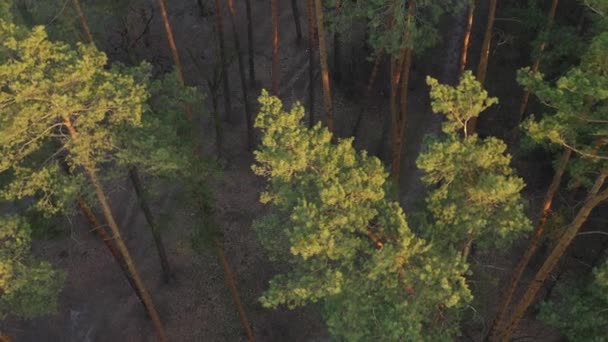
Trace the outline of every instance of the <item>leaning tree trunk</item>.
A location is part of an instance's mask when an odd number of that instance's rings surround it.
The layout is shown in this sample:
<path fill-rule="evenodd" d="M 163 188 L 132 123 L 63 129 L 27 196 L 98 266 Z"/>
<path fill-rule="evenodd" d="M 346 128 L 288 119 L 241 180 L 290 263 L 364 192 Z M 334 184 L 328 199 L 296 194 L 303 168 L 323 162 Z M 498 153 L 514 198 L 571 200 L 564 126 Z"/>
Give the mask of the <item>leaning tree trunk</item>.
<path fill-rule="evenodd" d="M 467 60 L 468 49 L 470 44 L 470 39 L 474 18 L 475 4 L 475 0 L 471 0 L 468 6 L 467 23 L 465 32 L 463 42 L 460 61 L 460 74 L 462 74 L 466 68 Z"/>
<path fill-rule="evenodd" d="M 85 217 L 92 229 L 102 241 L 121 269 L 122 272 L 133 290 L 143 305 L 147 313 L 147 308 L 134 280 L 130 273 L 124 260 L 117 248 L 112 242 L 113 239 L 109 236 L 99 220 L 88 205 L 82 196 L 77 196 L 76 202 L 84 217 Z"/>
<path fill-rule="evenodd" d="M 383 48 L 378 54 L 375 59 L 375 61 L 368 81 L 364 95 L 365 101 L 370 99 L 371 92 L 373 85 L 378 73 L 379 67 L 381 63 L 384 52 Z M 356 138 L 360 127 L 365 110 L 365 108 L 360 109 L 352 129 L 351 134 L 352 137 Z"/>
<path fill-rule="evenodd" d="M 147 194 L 141 183 L 139 173 L 136 167 L 131 167 L 129 170 L 129 176 L 137 196 L 140 207 L 143 212 L 147 222 L 151 230 L 159 258 L 163 275 L 163 280 L 167 285 L 173 277 L 173 274 L 168 260 L 164 243 L 158 226 L 153 216 L 147 200 Z"/>
<path fill-rule="evenodd" d="M 251 0 L 245 0 L 246 8 L 247 27 L 248 47 L 248 55 L 249 71 L 250 84 L 253 88 L 256 82 L 254 60 L 253 37 L 252 21 L 251 6 Z"/>
<path fill-rule="evenodd" d="M 567 227 L 565 231 L 559 239 L 557 244 L 540 269 L 537 273 L 519 302 L 516 307 L 513 314 L 506 325 L 503 331 L 497 332 L 496 336 L 498 336 L 500 341 L 508 341 L 511 336 L 517 327 L 520 321 L 535 298 L 538 292 L 547 278 L 554 269 L 561 258 L 565 253 L 570 244 L 577 234 L 581 227 L 586 221 L 592 210 L 597 206 L 608 199 L 608 190 L 600 191 L 601 187 L 603 186 L 608 173 L 604 170 L 598 177 L 585 201 L 572 222 Z"/>
<path fill-rule="evenodd" d="M 319 49 L 320 55 L 320 61 L 322 81 L 323 101 L 327 127 L 332 132 L 334 131 L 333 122 L 333 114 L 331 94 L 328 63 L 328 55 L 326 41 L 326 35 L 325 30 L 322 0 L 315 0 L 315 15 L 317 23 Z"/>
<path fill-rule="evenodd" d="M 272 82 L 271 89 L 274 96 L 279 96 L 280 86 L 280 71 L 279 48 L 279 3 L 278 5 L 279 0 L 271 0 L 271 11 L 272 33 L 272 57 L 271 74 Z"/>
<path fill-rule="evenodd" d="M 484 85 L 487 74 L 487 70 L 493 29 L 497 4 L 497 0 L 489 0 L 489 9 L 487 23 L 483 41 L 482 44 L 479 64 L 478 65 L 476 77 L 480 84 Z M 471 134 L 475 133 L 476 130 L 477 118 L 473 117 L 468 123 L 467 131 Z"/>
<path fill-rule="evenodd" d="M 223 23 L 223 12 L 221 0 L 215 0 L 216 11 L 215 14 L 217 35 L 218 39 L 219 53 L 222 74 L 223 88 L 223 92 L 225 116 L 225 120 L 230 120 L 232 107 L 231 102 L 229 80 L 227 61 L 226 57 L 225 48 L 224 36 Z"/>
<path fill-rule="evenodd" d="M 296 39 L 298 44 L 301 42 L 302 38 L 302 34 L 300 20 L 299 9 L 297 4 L 297 0 L 291 0 L 292 12 L 295 25 L 296 33 Z"/>
<path fill-rule="evenodd" d="M 159 0 L 159 4 L 164 25 L 168 40 L 175 66 L 178 78 L 183 86 L 185 83 L 182 67 L 178 51 L 171 26 L 166 7 L 165 0 Z"/>
<path fill-rule="evenodd" d="M 391 176 L 396 187 L 399 188 L 400 175 L 401 171 L 401 161 L 402 149 L 406 125 L 408 87 L 412 56 L 412 27 L 416 9 L 416 0 L 410 0 L 408 7 L 407 22 L 407 26 L 404 33 L 404 47 L 401 58 L 396 61 L 397 65 L 394 66 L 393 85 L 391 90 L 392 122 L 393 131 L 392 152 Z M 400 108 L 397 108 L 396 101 L 396 95 L 398 90 L 400 90 Z"/>
<path fill-rule="evenodd" d="M 159 340 L 163 342 L 168 341 L 158 313 L 151 296 L 145 286 L 137 268 L 121 235 L 119 227 L 116 223 L 106 196 L 93 165 L 84 165 L 84 169 L 94 187 L 97 198 L 100 203 L 104 217 L 109 227 L 117 247 L 126 264 L 128 270 L 131 275 L 138 290 L 144 302 L 149 315 L 155 327 Z M 69 134 L 74 142 L 77 143 L 79 138 L 78 133 L 72 125 L 70 118 L 66 116 L 64 119 L 64 124 L 68 130 Z"/>
<path fill-rule="evenodd" d="M 72 0 L 73 5 L 76 11 L 84 31 L 87 39 L 89 43 L 94 44 L 94 40 L 89 26 L 88 21 L 81 8 L 79 0 Z"/>
<path fill-rule="evenodd" d="M 538 48 L 538 52 L 532 67 L 532 72 L 536 72 L 539 70 L 541 59 L 542 54 L 547 44 L 547 39 L 546 34 L 548 34 L 551 30 L 554 20 L 558 3 L 559 0 L 553 0 L 550 10 L 548 14 L 547 21 L 544 31 L 544 36 Z M 523 120 L 527 107 L 529 100 L 530 95 L 530 91 L 526 90 L 523 96 L 519 112 L 519 121 Z"/>
<path fill-rule="evenodd" d="M 314 15 L 314 0 L 307 0 L 307 10 L 308 32 L 308 38 L 309 46 L 308 48 L 309 66 L 309 126 L 311 129 L 314 124 L 314 95 L 315 91 L 314 72 L 314 61 L 315 39 L 315 29 L 314 24 L 315 20 Z"/>
<path fill-rule="evenodd" d="M 245 67 L 241 50 L 240 43 L 236 25 L 236 15 L 233 0 L 227 0 L 233 34 L 234 43 L 237 55 L 240 78 L 244 104 L 247 129 L 247 145 L 250 150 L 254 148 L 254 132 L 252 116 L 250 105 L 248 98 L 248 93 L 246 76 Z"/>
<path fill-rule="evenodd" d="M 504 325 L 503 321 L 510 305 L 521 278 L 529 263 L 539 247 L 541 238 L 544 236 L 545 228 L 552 206 L 553 199 L 558 189 L 572 153 L 571 149 L 565 149 L 560 158 L 551 183 L 546 193 L 537 227 L 527 248 L 513 272 L 508 288 L 503 294 L 497 314 L 487 335 L 486 340 L 491 340 L 495 338 L 495 333 Z"/>

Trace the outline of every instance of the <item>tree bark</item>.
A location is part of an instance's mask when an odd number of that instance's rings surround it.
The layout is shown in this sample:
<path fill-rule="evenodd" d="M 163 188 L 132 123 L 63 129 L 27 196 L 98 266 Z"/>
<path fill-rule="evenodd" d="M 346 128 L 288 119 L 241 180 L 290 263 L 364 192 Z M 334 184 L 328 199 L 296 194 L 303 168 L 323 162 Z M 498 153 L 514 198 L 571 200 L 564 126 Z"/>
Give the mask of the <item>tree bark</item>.
<path fill-rule="evenodd" d="M 601 203 L 608 199 L 608 190 L 598 192 L 604 184 L 608 172 L 604 171 L 598 177 L 594 185 L 582 206 L 573 220 L 568 226 L 563 234 L 559 239 L 557 244 L 540 269 L 537 273 L 519 302 L 516 307 L 513 314 L 505 326 L 504 330 L 496 334 L 500 341 L 508 341 L 510 337 L 518 326 L 519 322 L 527 310 L 534 300 L 538 292 L 546 279 L 554 269 L 559 261 L 582 226 L 586 221 L 592 210 Z"/>
<path fill-rule="evenodd" d="M 467 61 L 467 56 L 468 50 L 470 43 L 470 38 L 472 30 L 474 19 L 475 4 L 475 0 L 471 0 L 471 1 L 468 7 L 467 20 L 467 24 L 465 32 L 461 54 L 460 65 L 460 74 L 462 75 L 466 67 Z"/>
<path fill-rule="evenodd" d="M 85 33 L 85 35 L 89 43 L 94 44 L 94 40 L 89 26 L 88 21 L 81 8 L 79 0 L 72 0 L 73 5 L 76 11 L 82 26 Z"/>
<path fill-rule="evenodd" d="M 280 88 L 280 71 L 279 48 L 279 0 L 271 0 L 271 10 L 272 32 L 272 62 L 271 69 L 272 85 L 271 89 L 274 96 L 279 96 Z"/>
<path fill-rule="evenodd" d="M 333 36 L 334 50 L 333 73 L 333 77 L 336 83 L 341 83 L 341 46 L 340 33 L 336 31 Z M 340 15 L 341 9 L 341 0 L 336 0 L 336 11 L 337 15 Z"/>
<path fill-rule="evenodd" d="M 140 207 L 142 210 L 152 234 L 160 261 L 163 277 L 163 281 L 167 284 L 172 280 L 173 274 L 168 259 L 164 243 L 158 226 L 155 221 L 147 200 L 147 195 L 141 183 L 141 180 L 138 171 L 136 167 L 129 167 L 129 176 L 137 196 Z"/>
<path fill-rule="evenodd" d="M 540 244 L 541 238 L 544 236 L 545 228 L 552 206 L 553 199 L 558 189 L 571 156 L 572 152 L 570 149 L 564 149 L 558 163 L 551 183 L 546 193 L 536 230 L 533 235 L 526 250 L 514 270 L 507 289 L 503 294 L 499 307 L 498 312 L 494 320 L 486 337 L 486 340 L 492 340 L 496 337 L 495 334 L 504 325 L 503 321 L 513 298 L 513 296 L 526 269 L 531 259 L 535 254 Z"/>
<path fill-rule="evenodd" d="M 102 241 L 118 265 L 133 290 L 141 302 L 147 310 L 145 303 L 141 295 L 133 278 L 129 272 L 126 264 L 120 253 L 112 242 L 112 238 L 107 233 L 98 219 L 86 202 L 82 196 L 78 196 L 76 200 L 77 205 L 93 230 Z"/>
<path fill-rule="evenodd" d="M 226 257 L 224 250 L 223 244 L 216 238 L 214 238 L 214 244 L 224 272 L 226 284 L 231 293 L 231 295 L 235 303 L 239 316 L 248 338 L 248 341 L 252 342 L 256 341 L 255 340 L 254 334 L 249 321 L 247 317 L 246 312 L 242 303 L 240 299 L 240 295 L 234 278 L 234 275 Z"/>
<path fill-rule="evenodd" d="M 484 85 L 487 74 L 487 70 L 489 57 L 489 53 L 491 44 L 493 29 L 497 4 L 497 0 L 489 0 L 489 9 L 487 23 L 483 41 L 482 44 L 479 64 L 478 65 L 476 77 L 482 86 Z M 475 117 L 468 121 L 468 126 L 467 130 L 470 134 L 474 134 L 476 131 L 477 118 Z"/>
<path fill-rule="evenodd" d="M 547 22 L 543 33 L 548 34 L 551 30 L 554 20 L 558 3 L 559 0 L 553 0 L 549 13 L 548 12 Z M 541 58 L 543 52 L 546 47 L 547 42 L 544 38 L 539 45 L 538 49 L 538 53 L 533 64 L 532 69 L 533 72 L 537 72 L 539 70 Z M 519 112 L 519 119 L 520 123 L 523 120 L 527 107 L 529 100 L 530 95 L 530 91 L 526 90 L 522 99 Z"/>
<path fill-rule="evenodd" d="M 333 114 L 331 94 L 328 61 L 328 55 L 326 41 L 326 36 L 323 11 L 322 0 L 315 0 L 315 15 L 317 23 L 319 51 L 322 81 L 323 101 L 327 127 L 331 133 L 334 131 L 333 120 Z"/>
<path fill-rule="evenodd" d="M 391 105 L 393 133 L 392 152 L 391 174 L 394 184 L 398 189 L 400 180 L 402 147 L 403 143 L 406 125 L 407 105 L 407 99 L 410 69 L 411 69 L 412 52 L 411 29 L 416 11 L 416 0 L 410 0 L 408 7 L 407 24 L 404 34 L 404 47 L 401 58 L 396 62 L 397 64 L 393 67 L 395 72 L 391 94 Z M 400 89 L 400 109 L 396 105 L 396 93 Z"/>
<path fill-rule="evenodd" d="M 119 227 L 116 223 L 106 196 L 98 177 L 94 165 L 83 165 L 85 171 L 94 187 L 96 195 L 100 203 L 104 217 L 110 229 L 117 247 L 126 264 L 127 269 L 131 275 L 144 303 L 148 313 L 155 327 L 158 337 L 161 342 L 167 341 L 165 331 L 151 296 L 146 288 L 135 264 L 121 235 Z M 72 139 L 76 142 L 78 141 L 78 133 L 72 125 L 68 116 L 64 117 L 64 123 Z"/>
<path fill-rule="evenodd" d="M 366 98 L 370 96 L 371 95 L 371 91 L 379 70 L 379 67 L 381 63 L 384 56 L 384 51 L 382 48 L 378 54 L 375 59 L 373 67 L 366 87 L 365 96 Z"/>
<path fill-rule="evenodd" d="M 254 87 L 256 83 L 255 70 L 254 61 L 253 36 L 252 20 L 251 7 L 251 0 L 245 0 L 246 8 L 247 26 L 248 48 L 249 75 L 251 87 Z"/>
<path fill-rule="evenodd" d="M 176 69 L 177 75 L 182 85 L 186 84 L 185 83 L 182 67 L 177 47 L 175 41 L 169 18 L 167 12 L 165 0 L 159 0 L 159 7 L 160 7 L 164 25 L 172 55 Z"/>
<path fill-rule="evenodd" d="M 298 44 L 301 42 L 302 38 L 302 33 L 301 28 L 299 11 L 297 3 L 297 0 L 291 0 L 291 4 L 293 17 L 295 25 L 296 33 L 296 39 Z"/>
<path fill-rule="evenodd" d="M 309 63 L 309 127 L 312 128 L 314 124 L 314 96 L 315 92 L 314 71 L 314 61 L 315 39 L 315 29 L 314 22 L 315 24 L 314 11 L 314 0 L 307 0 L 308 41 L 309 43 L 308 51 Z"/>
<path fill-rule="evenodd" d="M 215 0 L 215 5 L 216 9 L 215 14 L 216 22 L 216 26 L 218 41 L 220 62 L 222 74 L 223 92 L 224 103 L 225 111 L 225 120 L 230 120 L 232 107 L 231 104 L 230 90 L 228 70 L 226 55 L 225 50 L 224 34 L 223 25 L 223 13 L 222 4 L 221 0 Z"/>
<path fill-rule="evenodd" d="M 254 130 L 251 110 L 248 98 L 248 93 L 245 66 L 243 59 L 239 38 L 236 25 L 236 15 L 233 0 L 227 0 L 233 34 L 234 43 L 237 55 L 240 78 L 245 112 L 245 116 L 247 128 L 247 145 L 249 150 L 254 149 Z"/>

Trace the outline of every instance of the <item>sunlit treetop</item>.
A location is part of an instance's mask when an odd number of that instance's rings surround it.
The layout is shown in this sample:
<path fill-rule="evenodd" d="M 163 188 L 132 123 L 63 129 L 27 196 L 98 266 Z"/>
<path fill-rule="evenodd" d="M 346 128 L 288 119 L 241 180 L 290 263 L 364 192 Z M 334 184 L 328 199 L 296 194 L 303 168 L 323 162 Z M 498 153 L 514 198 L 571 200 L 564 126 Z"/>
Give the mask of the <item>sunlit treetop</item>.
<path fill-rule="evenodd" d="M 255 173 L 267 179 L 269 183 L 260 200 L 270 206 L 269 214 L 254 223 L 262 244 L 272 256 L 289 264 L 288 272 L 274 277 L 261 300 L 265 307 L 285 305 L 291 308 L 313 302 L 320 303 L 331 333 L 338 338 L 353 341 L 370 341 L 381 337 L 387 340 L 428 340 L 451 339 L 457 332 L 457 322 L 454 318 L 460 307 L 471 298 L 463 276 L 466 270 L 459 255 L 443 248 L 438 249 L 415 235 L 408 226 L 405 215 L 397 202 L 386 199 L 387 174 L 379 160 L 353 148 L 351 138 L 331 143 L 332 135 L 321 124 L 309 129 L 300 123 L 304 113 L 304 108 L 297 104 L 289 111 L 284 111 L 280 100 L 263 92 L 260 98 L 261 108 L 255 124 L 262 131 L 262 144 L 255 153 Z"/>
<path fill-rule="evenodd" d="M 424 232 L 438 244 L 444 244 L 460 248 L 470 240 L 476 240 L 482 248 L 497 247 L 505 247 L 517 237 L 531 229 L 530 222 L 525 214 L 521 191 L 525 185 L 522 179 L 516 176 L 510 164 L 511 156 L 506 153 L 506 143 L 494 137 L 481 138 L 476 134 L 471 135 L 466 133 L 467 122 L 495 103 L 498 99 L 490 97 L 469 70 L 461 78 L 460 83 L 454 87 L 440 84 L 433 78 L 427 76 L 427 82 L 431 88 L 430 95 L 433 112 L 444 114 L 446 119 L 443 124 L 443 136 L 430 140 L 426 147 L 417 160 L 417 164 L 424 172 L 422 179 L 425 183 L 432 186 L 427 196 L 426 202 L 434 223 Z"/>

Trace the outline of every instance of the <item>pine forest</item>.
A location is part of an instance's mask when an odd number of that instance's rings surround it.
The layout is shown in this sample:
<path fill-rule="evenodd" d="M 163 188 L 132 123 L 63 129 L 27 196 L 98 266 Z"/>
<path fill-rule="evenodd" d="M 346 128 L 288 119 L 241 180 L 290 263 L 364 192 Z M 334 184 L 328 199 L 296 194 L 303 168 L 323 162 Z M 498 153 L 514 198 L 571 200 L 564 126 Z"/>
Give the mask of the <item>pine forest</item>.
<path fill-rule="evenodd" d="M 608 342 L 608 0 L 0 0 L 0 342 L 207 341 L 313 342 L 326 341 Z"/>

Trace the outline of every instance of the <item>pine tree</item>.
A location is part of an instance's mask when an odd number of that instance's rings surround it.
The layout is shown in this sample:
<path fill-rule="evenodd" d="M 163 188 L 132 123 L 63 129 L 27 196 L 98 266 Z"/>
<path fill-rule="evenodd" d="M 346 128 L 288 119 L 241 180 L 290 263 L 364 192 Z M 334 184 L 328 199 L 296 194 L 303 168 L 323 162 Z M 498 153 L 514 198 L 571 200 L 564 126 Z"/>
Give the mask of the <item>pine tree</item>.
<path fill-rule="evenodd" d="M 525 214 L 521 192 L 524 186 L 523 180 L 515 175 L 510 165 L 511 156 L 506 153 L 506 144 L 495 137 L 481 138 L 467 131 L 468 122 L 477 117 L 486 109 L 497 102 L 496 98 L 490 97 L 470 71 L 466 71 L 461 78 L 460 83 L 455 87 L 439 84 L 437 80 L 427 76 L 427 82 L 431 88 L 430 95 L 433 112 L 445 114 L 447 120 L 443 124 L 442 130 L 445 135 L 430 142 L 417 161 L 417 165 L 424 173 L 422 180 L 432 188 L 426 198 L 427 207 L 432 216 L 434 224 L 427 234 L 436 244 L 444 244 L 461 250 L 464 257 L 468 256 L 472 241 L 477 241 L 482 249 L 490 247 L 504 248 L 517 237 L 530 229 L 530 223 Z"/>
<path fill-rule="evenodd" d="M 48 192 L 42 199 L 48 203 L 56 193 L 59 197 L 78 188 L 78 178 L 65 189 L 56 187 L 59 170 L 55 157 L 63 153 L 72 172 L 83 175 L 80 179 L 91 185 L 116 244 L 142 296 L 160 339 L 165 340 L 164 330 L 150 295 L 144 285 L 117 226 L 98 174 L 98 169 L 116 150 L 114 129 L 126 125 L 139 125 L 147 96 L 145 87 L 137 83 L 133 76 L 111 69 L 104 69 L 106 57 L 91 46 L 80 45 L 74 50 L 65 44 L 49 42 L 43 27 L 37 27 L 30 31 L 0 20 L 0 35 L 6 37 L 0 48 L 0 77 L 2 84 L 0 95 L 0 143 L 3 157 L 0 163 L 0 172 L 10 172 L 14 178 L 3 197 L 16 198 Z M 53 148 L 57 140 L 61 143 L 59 151 Z M 32 164 L 32 160 L 43 160 L 38 164 Z"/>
<path fill-rule="evenodd" d="M 29 224 L 24 218 L 16 216 L 1 216 L 0 222 L 0 318 L 4 319 L 8 315 L 26 319 L 30 319 L 41 316 L 54 313 L 58 310 L 59 295 L 62 288 L 65 276 L 62 272 L 57 270 L 47 262 L 39 261 L 31 255 L 30 251 L 32 239 L 31 234 L 32 230 Z"/>
<path fill-rule="evenodd" d="M 605 162 L 608 157 L 606 150 L 607 137 L 604 126 L 607 119 L 608 93 L 604 90 L 608 89 L 608 64 L 605 52 L 608 48 L 608 33 L 602 31 L 593 40 L 580 65 L 570 70 L 553 84 L 544 80 L 542 74 L 526 68 L 519 73 L 518 80 L 528 90 L 556 112 L 552 114 L 544 115 L 540 121 L 536 121 L 532 118 L 525 122 L 524 127 L 528 135 L 536 141 L 571 150 L 576 157 L 569 162 L 568 175 L 576 182 L 588 188 L 587 197 L 570 223 L 565 228 L 552 251 L 516 306 L 511 316 L 502 323 L 498 322 L 495 335 L 504 340 L 510 337 L 546 279 L 553 270 L 593 209 L 608 199 L 608 192 L 604 185 L 608 173 Z"/>
<path fill-rule="evenodd" d="M 297 103 L 290 112 L 283 111 L 281 101 L 264 91 L 260 98 L 261 110 L 256 119 L 256 127 L 262 131 L 262 145 L 255 154 L 254 172 L 270 181 L 260 200 L 270 206 L 270 213 L 254 224 L 260 240 L 271 256 L 289 264 L 289 271 L 270 280 L 270 287 L 261 299 L 263 306 L 272 308 L 282 305 L 292 308 L 318 302 L 331 333 L 338 339 L 353 341 L 367 341 L 380 338 L 388 340 L 445 340 L 453 338 L 457 333 L 457 310 L 471 298 L 462 275 L 467 269 L 459 255 L 445 248 L 438 248 L 415 235 L 408 226 L 405 215 L 397 202 L 387 198 L 387 175 L 379 159 L 353 149 L 352 138 L 331 143 L 332 134 L 319 124 L 310 129 L 300 122 L 305 110 Z"/>
<path fill-rule="evenodd" d="M 333 119 L 333 113 L 330 81 L 328 60 L 327 37 L 325 27 L 324 12 L 322 0 L 315 0 L 315 16 L 317 25 L 318 39 L 318 46 L 319 50 L 322 85 L 323 102 L 326 124 L 330 131 L 334 132 Z"/>

